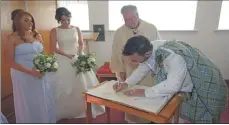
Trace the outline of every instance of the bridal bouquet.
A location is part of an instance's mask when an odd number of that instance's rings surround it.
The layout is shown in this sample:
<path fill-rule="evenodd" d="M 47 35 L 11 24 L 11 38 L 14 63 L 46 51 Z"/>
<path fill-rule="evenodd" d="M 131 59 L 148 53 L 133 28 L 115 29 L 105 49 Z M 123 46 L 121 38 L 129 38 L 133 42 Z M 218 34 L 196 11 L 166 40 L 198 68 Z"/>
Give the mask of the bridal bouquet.
<path fill-rule="evenodd" d="M 81 55 L 76 55 L 73 59 L 72 66 L 76 69 L 76 73 L 78 74 L 82 72 L 84 73 L 92 70 L 92 68 L 96 66 L 94 54 L 79 54 Z"/>
<path fill-rule="evenodd" d="M 55 57 L 53 56 L 47 55 L 43 53 L 40 53 L 36 54 L 36 55 L 33 60 L 34 66 L 35 69 L 39 70 L 41 74 L 45 74 L 47 72 L 56 72 L 58 68 L 58 64 Z"/>

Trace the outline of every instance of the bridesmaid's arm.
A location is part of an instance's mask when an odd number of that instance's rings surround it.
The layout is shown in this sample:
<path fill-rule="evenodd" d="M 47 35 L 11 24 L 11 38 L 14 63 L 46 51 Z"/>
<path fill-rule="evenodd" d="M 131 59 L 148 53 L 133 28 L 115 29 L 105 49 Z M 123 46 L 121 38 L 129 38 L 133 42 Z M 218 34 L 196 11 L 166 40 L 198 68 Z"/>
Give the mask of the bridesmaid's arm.
<path fill-rule="evenodd" d="M 57 43 L 57 41 L 56 36 L 57 38 L 56 34 L 56 30 L 54 27 L 51 31 L 50 35 L 50 39 L 51 43 L 52 52 L 54 52 L 67 57 L 71 59 L 72 57 L 73 59 L 74 55 L 65 53 L 65 52 L 56 47 Z"/>
<path fill-rule="evenodd" d="M 79 40 L 78 38 L 79 48 L 79 53 L 80 55 L 83 51 L 84 47 L 82 34 L 80 29 L 77 27 L 78 35 Z"/>
<path fill-rule="evenodd" d="M 43 39 L 41 34 L 37 34 L 36 37 L 37 42 L 38 40 L 44 47 L 44 44 Z M 44 50 L 42 51 L 45 53 L 46 53 Z"/>
<path fill-rule="evenodd" d="M 15 42 L 14 37 L 13 39 L 10 35 L 7 39 L 5 48 L 6 47 L 5 51 L 6 49 L 6 53 L 5 53 L 7 58 L 5 58 L 7 62 L 10 66 L 10 67 L 22 72 L 26 73 L 26 74 L 41 78 L 42 76 L 39 71 L 34 70 L 30 70 L 25 68 L 19 64 L 14 61 L 15 51 L 15 44 L 14 40 Z"/>

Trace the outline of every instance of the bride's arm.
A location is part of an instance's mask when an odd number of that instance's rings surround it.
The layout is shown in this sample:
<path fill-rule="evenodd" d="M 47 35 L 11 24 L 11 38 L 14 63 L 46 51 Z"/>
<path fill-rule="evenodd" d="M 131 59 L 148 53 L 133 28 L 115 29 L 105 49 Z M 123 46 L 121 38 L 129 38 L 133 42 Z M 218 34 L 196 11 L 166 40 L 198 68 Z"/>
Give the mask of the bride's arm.
<path fill-rule="evenodd" d="M 77 29 L 78 33 L 78 37 L 79 49 L 79 54 L 83 52 L 84 47 L 82 34 L 80 29 L 79 28 L 78 26 Z"/>
<path fill-rule="evenodd" d="M 70 59 L 74 57 L 74 55 L 65 53 L 65 52 L 60 49 L 56 47 L 57 43 L 56 34 L 56 30 L 54 27 L 51 31 L 50 36 L 50 40 L 51 44 L 52 52 L 54 52 L 67 57 L 70 58 Z"/>

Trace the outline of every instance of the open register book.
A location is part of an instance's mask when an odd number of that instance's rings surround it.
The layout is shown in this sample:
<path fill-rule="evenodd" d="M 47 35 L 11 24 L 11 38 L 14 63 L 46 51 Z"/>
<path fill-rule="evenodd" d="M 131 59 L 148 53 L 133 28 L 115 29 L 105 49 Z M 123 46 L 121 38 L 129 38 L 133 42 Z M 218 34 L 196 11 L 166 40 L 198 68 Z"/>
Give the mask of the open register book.
<path fill-rule="evenodd" d="M 139 85 L 135 85 L 125 90 L 119 91 L 121 92 L 115 92 L 113 89 L 113 85 L 118 81 L 113 81 L 113 80 L 103 84 L 96 88 L 88 90 L 87 93 L 87 94 L 105 99 L 113 101 L 118 102 L 121 104 L 125 105 L 141 110 L 152 113 L 158 114 L 169 101 L 172 97 L 174 95 L 164 97 L 162 98 L 155 98 L 137 97 L 129 97 L 124 95 L 124 91 L 135 88 L 148 88 L 147 86 Z"/>

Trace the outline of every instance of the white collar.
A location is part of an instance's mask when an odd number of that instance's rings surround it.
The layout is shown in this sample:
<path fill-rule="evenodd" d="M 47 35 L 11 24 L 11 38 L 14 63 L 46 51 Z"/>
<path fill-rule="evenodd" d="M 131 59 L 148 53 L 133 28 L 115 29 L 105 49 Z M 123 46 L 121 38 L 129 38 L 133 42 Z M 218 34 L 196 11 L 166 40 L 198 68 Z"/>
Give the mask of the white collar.
<path fill-rule="evenodd" d="M 151 70 L 155 71 L 155 64 L 156 66 L 155 61 L 155 57 L 153 52 L 152 55 L 145 61 L 139 64 L 141 65 L 145 65 L 146 64 Z"/>

